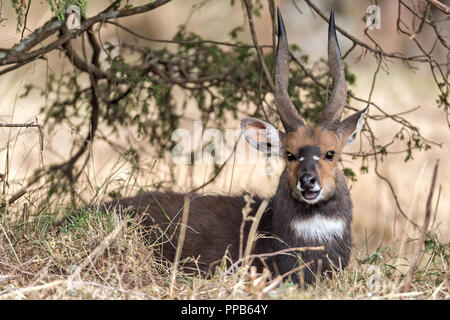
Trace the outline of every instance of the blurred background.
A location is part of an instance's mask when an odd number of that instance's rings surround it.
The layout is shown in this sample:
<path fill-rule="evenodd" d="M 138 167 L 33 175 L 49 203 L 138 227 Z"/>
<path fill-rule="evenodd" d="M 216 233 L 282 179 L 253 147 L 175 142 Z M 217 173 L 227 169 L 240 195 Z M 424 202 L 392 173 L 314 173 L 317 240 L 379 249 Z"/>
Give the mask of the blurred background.
<path fill-rule="evenodd" d="M 389 59 L 377 74 L 371 100 L 388 113 L 397 114 L 418 108 L 414 111 L 401 116 L 418 128 L 423 136 L 440 144 L 426 151 L 414 151 L 411 160 L 405 162 L 405 153 L 394 153 L 404 148 L 394 143 L 390 148 L 391 153 L 378 162 L 378 172 L 389 180 L 398 198 L 399 204 L 409 218 L 422 225 L 425 213 L 425 204 L 430 188 L 433 167 L 436 159 L 441 159 L 436 191 L 433 200 L 433 228 L 445 242 L 450 238 L 449 148 L 450 139 L 447 115 L 437 105 L 438 89 L 427 64 L 413 63 L 414 71 L 399 59 Z M 160 160 L 154 155 L 160 151 L 134 129 L 125 127 L 111 134 L 101 122 L 98 133 L 105 136 L 117 146 L 99 139 L 91 146 L 92 154 L 81 179 L 88 186 L 77 189 L 87 199 L 97 187 L 116 184 L 130 186 L 121 193 L 131 195 L 140 188 L 153 189 L 159 181 L 174 181 L 169 187 L 177 191 L 187 192 L 205 183 L 217 168 L 207 164 L 177 165 L 169 162 L 170 150 L 162 150 L 168 155 Z M 240 1 L 230 6 L 230 1 L 216 0 L 205 1 L 175 0 L 153 11 L 139 15 L 118 19 L 122 25 L 143 36 L 159 39 L 172 39 L 181 24 L 186 24 L 187 29 L 200 35 L 203 39 L 233 42 L 229 35 L 231 29 L 240 26 L 239 40 L 248 44 L 252 43 L 247 17 Z M 361 171 L 362 159 L 345 156 L 342 162 L 356 173 L 356 181 L 349 181 L 354 207 L 353 240 L 357 250 L 370 250 L 380 245 L 398 246 L 409 238 L 418 238 L 418 232 L 401 216 L 389 184 L 378 177 L 374 170 L 373 159 L 368 158 L 369 168 L 367 173 Z M 21 189 L 36 169 L 65 160 L 77 149 L 84 134 L 64 121 L 50 131 L 43 130 L 43 151 L 40 150 L 39 130 L 35 128 L 0 128 L 0 173 L 4 174 L 3 194 L 5 198 Z M 32 90 L 26 97 L 21 97 L 29 84 L 45 89 L 49 73 L 69 72 L 73 67 L 61 51 L 53 51 L 46 55 L 46 60 L 39 59 L 0 77 L 0 123 L 44 122 L 43 108 L 49 104 L 49 97 Z M 321 59 L 326 59 L 327 24 L 305 1 L 277 0 L 276 4 L 283 14 L 290 44 L 299 45 L 302 55 L 309 55 L 308 66 Z M 256 164 L 226 164 L 216 179 L 199 191 L 206 193 L 235 194 L 244 190 L 267 196 L 274 194 L 283 167 L 281 162 L 274 174 L 267 174 L 267 163 L 262 159 Z M 369 35 L 387 52 L 399 52 L 407 56 L 419 55 L 417 47 L 410 38 L 397 32 L 398 1 L 380 0 L 375 3 L 381 7 L 381 29 L 368 30 Z M 365 34 L 366 23 L 363 19 L 367 8 L 375 1 L 319 1 L 313 3 L 327 15 L 331 9 L 335 10 L 337 24 L 353 36 L 367 43 L 372 43 Z M 369 99 L 373 78 L 379 64 L 371 53 L 365 53 L 357 46 L 345 59 L 350 71 L 356 75 L 356 82 L 348 88 L 358 97 Z M 20 41 L 15 12 L 9 1 L 2 1 L 0 48 L 9 48 Z M 107 26 L 102 29 L 102 41 L 113 43 L 137 43 L 158 49 L 167 45 L 138 39 L 122 29 Z M 267 3 L 263 1 L 260 15 L 254 21 L 259 44 L 272 44 L 272 25 Z M 33 0 L 27 22 L 27 29 L 36 30 L 53 16 L 48 6 Z M 388 143 L 400 125 L 390 119 L 370 122 L 378 145 Z M 141 152 L 139 164 L 142 168 L 136 181 L 132 180 L 133 166 L 125 160 L 120 148 L 130 145 Z M 194 122 L 200 115 L 193 102 L 182 99 L 180 94 L 180 102 L 185 102 L 186 111 L 178 126 L 192 131 Z M 433 30 L 425 27 L 417 37 L 428 50 L 433 44 Z M 108 1 L 88 1 L 87 17 L 93 16 L 108 5 Z M 358 139 L 345 150 L 351 152 L 368 149 L 367 141 Z M 437 47 L 433 54 L 436 60 L 446 61 L 449 53 L 444 47 Z M 346 53 L 352 46 L 352 42 L 338 33 L 341 51 Z M 239 128 L 239 119 L 229 117 L 224 128 Z M 351 100 L 350 105 L 358 110 L 365 107 L 366 103 Z M 448 39 L 450 28 L 448 19 L 441 32 Z M 37 195 L 47 193 L 48 189 L 36 187 L 33 192 Z M 369 115 L 382 115 L 376 108 L 370 108 Z M 411 19 L 411 13 L 404 11 L 404 20 Z M 141 5 L 149 1 L 133 1 L 133 5 Z M 78 39 L 73 41 L 76 48 L 81 47 Z M 421 0 L 407 2 L 419 6 Z M 26 194 L 17 204 L 27 200 Z M 103 52 L 99 61 L 106 59 Z M 103 190 L 106 199 L 109 191 Z M 441 14 L 433 9 L 433 14 Z M 399 250 L 410 250 L 406 247 Z"/>

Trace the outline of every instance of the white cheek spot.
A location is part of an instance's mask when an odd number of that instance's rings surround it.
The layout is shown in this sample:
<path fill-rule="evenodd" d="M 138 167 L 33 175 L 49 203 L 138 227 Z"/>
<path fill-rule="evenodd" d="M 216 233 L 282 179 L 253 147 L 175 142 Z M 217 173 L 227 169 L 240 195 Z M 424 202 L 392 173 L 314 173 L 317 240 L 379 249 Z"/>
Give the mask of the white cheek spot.
<path fill-rule="evenodd" d="M 317 161 L 317 160 L 321 159 L 317 156 L 313 156 L 313 159 Z"/>
<path fill-rule="evenodd" d="M 343 219 L 331 218 L 325 217 L 321 215 L 315 214 L 312 218 L 302 219 L 297 219 L 292 222 L 292 227 L 298 236 L 305 240 L 314 241 L 324 242 L 336 238 L 342 238 L 345 230 L 345 222 Z"/>
<path fill-rule="evenodd" d="M 299 159 L 300 162 L 304 160 L 304 157 L 302 157 L 300 158 Z"/>

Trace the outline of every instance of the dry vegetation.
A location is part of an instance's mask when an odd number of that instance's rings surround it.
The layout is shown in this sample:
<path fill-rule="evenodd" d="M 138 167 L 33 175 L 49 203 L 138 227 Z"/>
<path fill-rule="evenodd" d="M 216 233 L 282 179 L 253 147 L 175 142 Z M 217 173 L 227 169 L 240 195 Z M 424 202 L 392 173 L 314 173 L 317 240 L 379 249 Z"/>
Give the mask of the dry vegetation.
<path fill-rule="evenodd" d="M 258 275 L 251 267 L 244 265 L 234 270 L 226 267 L 218 268 L 212 277 L 184 274 L 173 264 L 158 260 L 154 253 L 159 243 L 149 242 L 149 236 L 141 230 L 138 219 L 113 211 L 107 211 L 99 204 L 91 209 L 77 210 L 61 207 L 29 217 L 28 207 L 11 209 L 8 215 L 3 215 L 0 222 L 0 299 L 7 299 L 401 299 L 449 299 L 449 270 L 450 244 L 442 242 L 435 230 L 435 221 L 431 220 L 431 228 L 426 234 L 424 245 L 418 239 L 405 239 L 392 243 L 381 242 L 371 251 L 367 239 L 365 243 L 355 245 L 350 265 L 344 270 L 337 269 L 331 278 L 317 279 L 316 283 L 306 288 L 279 277 L 273 277 L 267 272 Z M 398 256 L 402 246 L 409 245 L 421 251 L 418 267 L 414 272 L 409 288 L 405 291 L 405 275 L 411 268 L 412 256 Z M 56 217 L 69 216 L 66 220 Z"/>

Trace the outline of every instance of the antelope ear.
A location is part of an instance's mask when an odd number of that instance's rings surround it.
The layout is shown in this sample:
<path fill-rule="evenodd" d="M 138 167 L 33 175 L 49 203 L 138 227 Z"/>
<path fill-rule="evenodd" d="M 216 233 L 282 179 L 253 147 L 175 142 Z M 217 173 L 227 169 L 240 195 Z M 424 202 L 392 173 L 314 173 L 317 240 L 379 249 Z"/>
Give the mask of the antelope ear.
<path fill-rule="evenodd" d="M 265 153 L 276 154 L 282 156 L 282 141 L 284 137 L 284 132 L 277 130 L 274 126 L 267 122 L 254 118 L 247 117 L 241 120 L 241 129 L 248 143 L 255 148 Z"/>
<path fill-rule="evenodd" d="M 347 141 L 344 146 L 348 145 L 354 141 L 357 134 L 361 129 L 364 118 L 368 108 L 368 105 L 366 108 L 348 117 L 342 121 L 339 125 L 338 131 L 343 141 Z"/>

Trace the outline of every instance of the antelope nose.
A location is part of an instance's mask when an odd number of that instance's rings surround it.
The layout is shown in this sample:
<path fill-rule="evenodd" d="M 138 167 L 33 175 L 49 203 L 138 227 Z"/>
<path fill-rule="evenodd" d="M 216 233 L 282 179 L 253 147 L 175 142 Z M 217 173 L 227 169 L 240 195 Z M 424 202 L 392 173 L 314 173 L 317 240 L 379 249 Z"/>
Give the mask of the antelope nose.
<path fill-rule="evenodd" d="M 316 176 L 308 173 L 306 173 L 299 178 L 301 188 L 305 190 L 312 189 L 314 188 L 316 181 Z"/>

